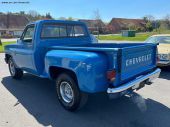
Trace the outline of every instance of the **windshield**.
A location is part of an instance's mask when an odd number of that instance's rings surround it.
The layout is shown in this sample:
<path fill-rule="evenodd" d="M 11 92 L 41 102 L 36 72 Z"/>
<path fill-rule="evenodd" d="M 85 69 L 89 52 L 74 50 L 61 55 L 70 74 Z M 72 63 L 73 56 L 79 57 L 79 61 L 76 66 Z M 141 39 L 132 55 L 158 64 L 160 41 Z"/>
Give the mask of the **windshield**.
<path fill-rule="evenodd" d="M 170 36 L 154 36 L 156 37 L 151 37 L 146 40 L 147 43 L 161 43 L 170 44 Z"/>

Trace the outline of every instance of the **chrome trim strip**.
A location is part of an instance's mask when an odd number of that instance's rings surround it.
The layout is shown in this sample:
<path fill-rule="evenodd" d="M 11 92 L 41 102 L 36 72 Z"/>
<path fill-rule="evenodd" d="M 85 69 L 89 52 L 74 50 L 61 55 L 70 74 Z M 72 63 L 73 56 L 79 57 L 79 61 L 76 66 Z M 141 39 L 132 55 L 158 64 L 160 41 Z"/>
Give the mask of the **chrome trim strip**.
<path fill-rule="evenodd" d="M 149 82 L 151 82 L 155 79 L 159 77 L 161 70 L 159 68 L 154 71 L 146 75 L 140 76 L 141 77 L 134 80 L 119 87 L 115 88 L 108 88 L 107 91 L 108 94 L 114 93 L 118 93 L 126 90 L 130 88 L 135 86 L 139 86 L 139 84 L 143 81 L 147 80 L 147 78 Z"/>
<path fill-rule="evenodd" d="M 158 61 L 157 64 L 170 64 L 170 61 Z"/>

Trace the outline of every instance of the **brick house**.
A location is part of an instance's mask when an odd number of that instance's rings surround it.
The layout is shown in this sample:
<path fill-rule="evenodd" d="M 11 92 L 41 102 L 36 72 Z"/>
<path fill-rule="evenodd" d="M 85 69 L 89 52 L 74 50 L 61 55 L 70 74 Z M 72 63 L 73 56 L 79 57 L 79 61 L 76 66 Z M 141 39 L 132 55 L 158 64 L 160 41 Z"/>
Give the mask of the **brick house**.
<path fill-rule="evenodd" d="M 109 33 L 118 33 L 122 31 L 120 30 L 127 30 L 131 28 L 134 29 L 141 31 L 145 31 L 145 27 L 146 23 L 143 19 L 133 19 L 117 18 L 113 18 L 109 24 L 107 26 L 107 30 L 111 32 Z"/>
<path fill-rule="evenodd" d="M 87 26 L 90 32 L 93 33 L 98 31 L 101 35 L 102 34 L 106 32 L 106 27 L 105 23 L 101 20 L 95 20 L 83 19 L 79 19 L 79 21 L 84 22 Z"/>
<path fill-rule="evenodd" d="M 0 36 L 6 35 L 10 35 L 15 37 L 19 37 L 21 34 L 27 23 L 28 25 L 29 21 L 25 16 L 12 14 L 0 14 Z"/>

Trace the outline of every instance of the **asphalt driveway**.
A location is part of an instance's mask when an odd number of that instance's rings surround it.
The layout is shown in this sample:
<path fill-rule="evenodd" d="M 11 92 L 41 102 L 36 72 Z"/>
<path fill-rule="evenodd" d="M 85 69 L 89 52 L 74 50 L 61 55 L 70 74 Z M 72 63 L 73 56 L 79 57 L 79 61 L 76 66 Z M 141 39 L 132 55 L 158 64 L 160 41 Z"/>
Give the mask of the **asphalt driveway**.
<path fill-rule="evenodd" d="M 170 127 L 170 72 L 165 68 L 161 74 L 160 78 L 156 80 L 152 86 L 147 86 L 141 90 L 136 93 L 133 97 L 125 97 L 115 100 L 110 100 L 106 94 L 98 94 L 90 95 L 87 105 L 82 109 L 76 112 L 72 113 L 64 110 L 59 103 L 56 97 L 54 82 L 47 79 L 43 79 L 33 76 L 29 74 L 25 74 L 22 80 L 15 80 L 10 77 L 9 74 L 7 65 L 3 62 L 4 54 L 0 54 L 0 127 L 39 127 L 43 126 L 64 127 L 129 127 Z"/>

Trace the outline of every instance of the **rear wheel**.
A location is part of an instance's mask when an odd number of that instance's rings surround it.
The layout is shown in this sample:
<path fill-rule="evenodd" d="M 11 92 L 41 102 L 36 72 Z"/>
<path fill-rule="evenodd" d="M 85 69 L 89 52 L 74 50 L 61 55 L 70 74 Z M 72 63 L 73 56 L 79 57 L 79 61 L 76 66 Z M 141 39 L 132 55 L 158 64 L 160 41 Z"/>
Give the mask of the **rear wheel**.
<path fill-rule="evenodd" d="M 73 77 L 66 73 L 61 73 L 63 74 L 60 74 L 56 81 L 57 96 L 58 96 L 59 101 L 63 107 L 67 110 L 72 111 L 74 111 L 78 109 L 84 105 L 86 103 L 87 99 L 87 94 L 82 93 L 79 89 L 77 83 Z"/>
<path fill-rule="evenodd" d="M 8 62 L 9 71 L 11 75 L 14 79 L 21 79 L 23 75 L 23 71 L 21 69 L 17 68 L 16 67 L 14 63 L 12 58 L 10 58 Z"/>

